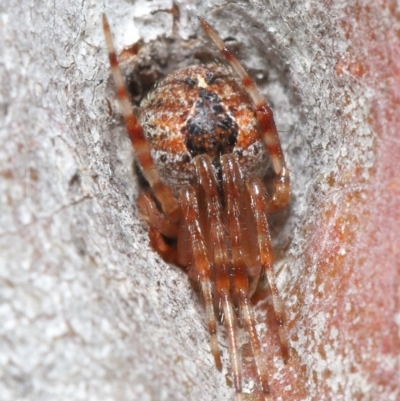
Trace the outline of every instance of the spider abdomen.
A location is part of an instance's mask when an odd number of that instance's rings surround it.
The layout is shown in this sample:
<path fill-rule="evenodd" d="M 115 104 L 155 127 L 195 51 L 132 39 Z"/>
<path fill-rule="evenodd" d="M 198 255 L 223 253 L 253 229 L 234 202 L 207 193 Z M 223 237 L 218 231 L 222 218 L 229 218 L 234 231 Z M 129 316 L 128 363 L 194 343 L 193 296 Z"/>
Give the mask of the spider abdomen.
<path fill-rule="evenodd" d="M 176 190 L 181 186 L 191 182 L 195 174 L 192 159 L 199 154 L 209 154 L 215 167 L 219 165 L 219 159 L 222 154 L 232 153 L 236 155 L 244 176 L 264 176 L 269 165 L 267 152 L 261 139 L 255 107 L 245 88 L 227 68 L 215 65 L 191 66 L 177 71 L 162 80 L 141 104 L 140 123 L 151 146 L 151 152 L 163 182 Z"/>

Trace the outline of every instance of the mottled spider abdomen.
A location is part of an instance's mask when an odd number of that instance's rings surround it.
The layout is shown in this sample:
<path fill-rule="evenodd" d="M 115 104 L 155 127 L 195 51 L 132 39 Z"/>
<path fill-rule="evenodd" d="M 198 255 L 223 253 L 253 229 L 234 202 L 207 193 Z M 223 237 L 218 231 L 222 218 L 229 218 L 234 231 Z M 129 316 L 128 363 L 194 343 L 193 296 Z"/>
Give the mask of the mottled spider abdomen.
<path fill-rule="evenodd" d="M 151 146 L 151 153 L 164 183 L 176 190 L 181 186 L 191 182 L 194 175 L 194 166 L 191 159 L 200 154 L 209 154 L 215 167 L 219 167 L 219 158 L 222 154 L 233 153 L 237 156 L 243 175 L 263 177 L 269 165 L 267 151 L 262 141 L 254 104 L 242 83 L 225 67 L 215 65 L 191 66 L 177 71 L 162 80 L 142 103 L 139 121 Z"/>

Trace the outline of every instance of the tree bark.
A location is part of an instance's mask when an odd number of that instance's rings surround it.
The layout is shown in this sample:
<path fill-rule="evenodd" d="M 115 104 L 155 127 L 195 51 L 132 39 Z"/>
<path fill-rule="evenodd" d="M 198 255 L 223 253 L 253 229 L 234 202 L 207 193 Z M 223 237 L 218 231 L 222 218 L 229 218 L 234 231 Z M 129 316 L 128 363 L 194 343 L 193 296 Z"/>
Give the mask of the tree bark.
<path fill-rule="evenodd" d="M 183 270 L 165 264 L 149 247 L 146 226 L 141 222 L 134 202 L 140 190 L 133 167 L 133 154 L 116 108 L 101 25 L 101 13 L 107 13 L 118 50 L 142 39 L 145 45 L 167 43 L 168 69 L 184 63 L 193 46 L 200 54 L 213 47 L 198 26 L 197 15 L 205 17 L 235 50 L 272 106 L 291 173 L 293 200 L 275 237 L 278 283 L 286 312 L 292 358 L 285 367 L 281 361 L 276 330 L 271 322 L 270 303 L 260 296 L 254 300 L 266 356 L 270 366 L 272 398 L 286 400 L 399 400 L 400 179 L 397 169 L 400 140 L 399 10 L 396 2 L 340 1 L 283 2 L 279 1 L 149 1 L 92 3 L 72 1 L 41 2 L 4 0 L 0 8 L 0 302 L 0 386 L 1 400 L 233 400 L 226 339 L 222 327 L 219 331 L 224 367 L 222 374 L 215 369 L 210 350 L 202 305 Z M 254 367 L 247 363 L 245 391 L 255 393 L 249 400 L 259 400 Z M 249 344 L 243 339 L 243 353 Z"/>

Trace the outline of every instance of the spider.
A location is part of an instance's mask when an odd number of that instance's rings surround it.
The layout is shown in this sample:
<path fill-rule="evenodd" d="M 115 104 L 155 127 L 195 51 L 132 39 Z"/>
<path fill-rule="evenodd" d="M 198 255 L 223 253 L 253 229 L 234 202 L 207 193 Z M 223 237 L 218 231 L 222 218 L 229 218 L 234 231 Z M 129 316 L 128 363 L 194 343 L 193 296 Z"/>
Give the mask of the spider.
<path fill-rule="evenodd" d="M 196 65 L 173 72 L 160 82 L 142 102 L 138 117 L 134 113 L 119 66 L 108 22 L 103 15 L 103 24 L 111 67 L 122 112 L 138 163 L 150 189 L 141 193 L 137 201 L 139 212 L 148 225 L 151 245 L 165 261 L 185 268 L 189 277 L 198 283 L 204 301 L 212 354 L 217 368 L 221 370 L 221 360 L 217 337 L 217 313 L 224 323 L 227 334 L 236 400 L 242 400 L 242 367 L 237 336 L 239 323 L 244 326 L 248 334 L 263 394 L 268 400 L 270 392 L 268 377 L 251 301 L 261 275 L 266 274 L 271 290 L 282 355 L 285 363 L 290 356 L 284 323 L 283 309 L 279 298 L 273 268 L 273 255 L 267 218 L 269 214 L 286 207 L 290 198 L 290 182 L 272 111 L 241 63 L 207 22 L 199 17 L 200 25 L 222 54 L 231 68 L 218 65 Z M 272 194 L 268 195 L 263 179 L 270 163 L 274 173 Z"/>

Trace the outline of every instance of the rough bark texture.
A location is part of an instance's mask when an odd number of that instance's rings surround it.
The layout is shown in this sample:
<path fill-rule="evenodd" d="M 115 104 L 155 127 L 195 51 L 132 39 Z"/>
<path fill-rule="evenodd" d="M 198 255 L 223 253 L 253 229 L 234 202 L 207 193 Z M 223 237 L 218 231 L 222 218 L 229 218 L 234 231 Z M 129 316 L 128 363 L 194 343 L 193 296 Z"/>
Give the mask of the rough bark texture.
<path fill-rule="evenodd" d="M 150 1 L 92 3 L 67 1 L 41 2 L 25 0 L 18 4 L 5 0 L 0 6 L 0 400 L 136 400 L 186 400 L 201 401 L 233 399 L 232 381 L 227 367 L 227 342 L 221 333 L 220 345 L 224 354 L 225 369 L 221 374 L 215 369 L 209 348 L 202 307 L 184 272 L 166 264 L 149 248 L 146 227 L 141 223 L 134 203 L 139 189 L 132 165 L 133 155 L 116 110 L 115 97 L 109 86 L 109 68 L 100 21 L 101 12 L 107 12 L 119 50 L 141 38 L 159 52 L 156 58 L 168 60 L 167 70 L 188 61 L 181 55 L 212 48 L 199 28 L 196 15 L 203 15 L 234 48 L 271 103 L 292 174 L 293 201 L 276 241 L 278 282 L 287 315 L 292 358 L 286 367 L 281 361 L 267 297 L 255 300 L 267 360 L 270 364 L 272 396 L 278 400 L 399 400 L 400 177 L 397 170 L 400 151 L 400 58 L 399 11 L 395 1 L 237 1 Z M 254 386 L 254 366 L 246 366 L 248 393 Z M 160 43 L 166 43 L 167 54 L 161 55 Z M 257 390 L 246 400 L 258 401 Z M 243 353 L 249 346 L 244 338 Z"/>

